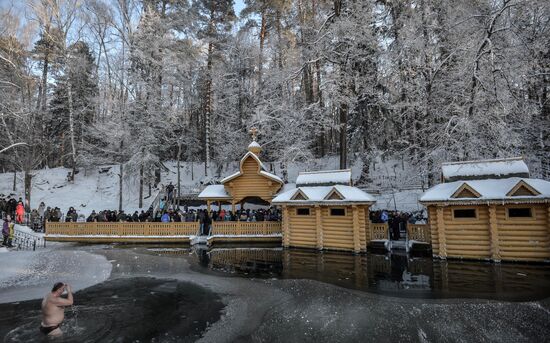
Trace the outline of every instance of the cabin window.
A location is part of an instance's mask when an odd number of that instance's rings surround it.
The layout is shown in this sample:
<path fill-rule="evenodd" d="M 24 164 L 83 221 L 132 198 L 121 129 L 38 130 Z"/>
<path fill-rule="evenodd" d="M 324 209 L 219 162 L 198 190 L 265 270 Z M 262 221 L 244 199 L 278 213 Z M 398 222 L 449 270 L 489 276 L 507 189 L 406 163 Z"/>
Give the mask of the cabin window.
<path fill-rule="evenodd" d="M 459 219 L 473 219 L 477 218 L 477 216 L 476 209 L 455 209 L 453 213 L 454 214 L 454 218 Z"/>
<path fill-rule="evenodd" d="M 330 211 L 330 215 L 333 216 L 345 216 L 346 214 L 345 209 L 343 208 L 331 208 Z"/>
<path fill-rule="evenodd" d="M 531 218 L 532 216 L 532 209 L 530 208 L 508 208 L 508 217 L 511 218 Z"/>
<path fill-rule="evenodd" d="M 297 208 L 296 210 L 296 214 L 299 215 L 303 215 L 305 216 L 310 215 L 310 209 L 308 208 Z"/>

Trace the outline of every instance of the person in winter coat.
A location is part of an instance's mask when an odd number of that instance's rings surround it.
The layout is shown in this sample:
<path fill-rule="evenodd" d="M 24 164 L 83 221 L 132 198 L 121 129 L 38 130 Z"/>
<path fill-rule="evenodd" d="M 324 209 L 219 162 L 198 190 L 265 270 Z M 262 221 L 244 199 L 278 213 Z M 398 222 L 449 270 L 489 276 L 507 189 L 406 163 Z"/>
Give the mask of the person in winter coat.
<path fill-rule="evenodd" d="M 23 203 L 21 201 L 17 204 L 16 209 L 16 221 L 18 224 L 22 224 L 23 223 L 25 211 Z"/>
<path fill-rule="evenodd" d="M 16 205 L 17 207 L 17 202 L 15 199 L 15 198 L 8 197 L 8 201 L 6 207 L 6 213 L 13 217 L 15 213 Z"/>
<path fill-rule="evenodd" d="M 161 222 L 166 223 L 170 222 L 170 215 L 168 213 L 164 213 L 161 218 Z"/>
<path fill-rule="evenodd" d="M 39 206 L 37 212 L 38 210 L 38 214 L 43 220 L 44 214 L 46 207 L 44 202 L 41 202 Z"/>
<path fill-rule="evenodd" d="M 97 222 L 97 215 L 95 211 L 96 210 L 92 210 L 91 214 L 89 216 L 86 221 L 89 222 Z"/>
<path fill-rule="evenodd" d="M 12 243 L 14 238 L 14 229 L 15 223 L 12 221 L 10 221 L 9 226 L 9 235 L 7 244 L 8 242 L 8 247 L 13 247 Z"/>
<path fill-rule="evenodd" d="M 123 210 L 121 210 L 117 216 L 116 219 L 117 222 L 125 222 L 127 221 L 127 217 Z"/>
<path fill-rule="evenodd" d="M 9 235 L 9 223 L 11 220 L 10 216 L 8 215 L 4 221 L 3 224 L 2 232 L 3 238 L 3 245 L 6 246 L 8 245 Z"/>

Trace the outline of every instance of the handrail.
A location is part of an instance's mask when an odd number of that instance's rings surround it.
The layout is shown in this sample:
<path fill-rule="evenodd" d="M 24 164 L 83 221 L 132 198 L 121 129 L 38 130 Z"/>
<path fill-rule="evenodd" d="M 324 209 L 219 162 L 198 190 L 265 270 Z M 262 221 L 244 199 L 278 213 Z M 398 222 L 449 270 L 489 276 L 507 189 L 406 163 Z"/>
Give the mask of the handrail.
<path fill-rule="evenodd" d="M 281 222 L 273 221 L 245 222 L 243 221 L 226 221 L 222 222 L 213 222 L 212 225 L 211 235 L 265 235 L 282 234 L 282 226 Z"/>
<path fill-rule="evenodd" d="M 38 248 L 47 246 L 43 236 L 30 233 L 19 230 L 16 225 L 14 228 L 14 237 L 13 244 L 18 250 L 27 249 L 31 249 L 34 251 Z"/>
<path fill-rule="evenodd" d="M 431 238 L 430 229 L 428 225 L 426 224 L 407 224 L 407 239 L 422 242 L 431 243 Z"/>
<path fill-rule="evenodd" d="M 389 238 L 389 231 L 388 224 L 386 223 L 370 223 L 370 240 L 388 240 Z"/>
<path fill-rule="evenodd" d="M 46 237 L 50 237 L 54 235 L 85 236 L 118 236 L 123 238 L 125 236 L 158 236 L 162 237 L 171 236 L 186 236 L 197 235 L 199 228 L 199 222 L 173 222 L 169 223 L 153 222 L 87 222 L 83 223 L 77 222 L 46 222 Z"/>

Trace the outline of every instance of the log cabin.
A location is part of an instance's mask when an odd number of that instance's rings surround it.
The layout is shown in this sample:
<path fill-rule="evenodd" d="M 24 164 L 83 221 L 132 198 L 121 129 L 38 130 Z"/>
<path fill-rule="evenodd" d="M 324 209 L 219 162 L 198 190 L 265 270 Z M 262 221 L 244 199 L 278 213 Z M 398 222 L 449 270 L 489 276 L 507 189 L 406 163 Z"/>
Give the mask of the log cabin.
<path fill-rule="evenodd" d="M 497 261 L 537 261 L 550 262 L 550 182 L 530 177 L 528 168 L 521 158 L 510 159 L 475 161 L 443 164 L 442 183 L 431 188 L 421 197 L 420 202 L 427 207 L 432 243 L 432 249 L 434 256 L 442 258 L 454 258 L 477 259 Z"/>
<path fill-rule="evenodd" d="M 282 207 L 283 219 L 283 244 L 285 248 L 294 247 L 318 249 L 351 251 L 355 253 L 365 252 L 369 238 L 369 208 L 376 200 L 370 195 L 352 185 L 351 170 L 338 170 L 336 171 L 327 171 L 300 173 L 297 179 L 296 188 L 283 192 L 273 199 L 273 204 Z"/>

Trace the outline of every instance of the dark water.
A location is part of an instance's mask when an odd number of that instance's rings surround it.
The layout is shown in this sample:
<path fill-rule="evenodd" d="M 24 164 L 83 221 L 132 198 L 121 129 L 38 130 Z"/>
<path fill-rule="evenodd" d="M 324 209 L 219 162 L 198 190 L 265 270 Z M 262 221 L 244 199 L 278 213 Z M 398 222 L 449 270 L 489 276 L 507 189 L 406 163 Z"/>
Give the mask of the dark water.
<path fill-rule="evenodd" d="M 343 253 L 258 247 L 260 248 L 229 248 L 206 250 L 196 250 L 188 252 L 184 249 L 167 251 L 163 254 L 187 256 L 194 265 L 194 269 L 245 277 L 288 279 L 310 279 L 358 290 L 400 297 L 421 298 L 474 298 L 516 301 L 525 301 L 542 299 L 550 297 L 550 265 L 532 264 L 496 263 L 472 261 L 450 260 L 445 261 L 428 257 L 415 257 L 404 254 L 377 254 L 355 255 Z"/>
<path fill-rule="evenodd" d="M 208 326 L 219 319 L 223 305 L 217 295 L 203 288 L 190 283 L 150 278 L 128 278 L 111 280 L 75 293 L 75 306 L 67 308 L 65 321 L 62 327 L 64 337 L 53 341 L 57 342 L 194 342 Z M 34 300 L 0 305 L 0 335 L 4 342 L 37 342 L 48 341 L 38 330 L 41 320 L 40 305 L 42 300 Z"/>

